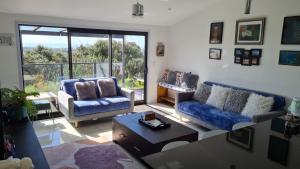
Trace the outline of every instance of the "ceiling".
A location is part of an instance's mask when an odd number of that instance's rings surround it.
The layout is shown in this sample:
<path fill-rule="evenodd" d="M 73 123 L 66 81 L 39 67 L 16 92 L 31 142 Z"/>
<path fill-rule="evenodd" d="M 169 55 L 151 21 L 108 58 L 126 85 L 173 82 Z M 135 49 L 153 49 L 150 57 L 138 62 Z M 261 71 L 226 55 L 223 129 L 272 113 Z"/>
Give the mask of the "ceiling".
<path fill-rule="evenodd" d="M 139 0 L 144 6 L 144 18 L 133 18 L 131 15 L 132 9 L 132 5 L 137 2 L 137 0 L 0 0 L 0 12 L 11 13 L 24 14 L 59 17 L 68 18 L 112 22 L 129 23 L 153 25 L 158 25 L 165 26 L 172 25 L 194 14 L 219 0 Z"/>

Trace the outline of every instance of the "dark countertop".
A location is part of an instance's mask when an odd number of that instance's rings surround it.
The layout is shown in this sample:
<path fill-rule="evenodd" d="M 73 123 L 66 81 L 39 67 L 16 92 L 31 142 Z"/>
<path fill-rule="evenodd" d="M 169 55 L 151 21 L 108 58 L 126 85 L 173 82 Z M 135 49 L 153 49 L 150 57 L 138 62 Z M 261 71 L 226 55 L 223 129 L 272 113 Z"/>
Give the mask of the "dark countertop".
<path fill-rule="evenodd" d="M 233 169 L 300 169 L 300 136 L 292 136 L 291 140 L 284 137 L 283 133 L 277 132 L 284 128 L 284 123 L 275 123 L 273 120 L 273 131 L 271 128 L 272 121 L 270 120 L 247 128 L 238 130 L 234 132 L 227 133 L 206 139 L 183 146 L 166 151 L 150 155 L 142 158 L 146 164 L 156 169 Z M 229 142 L 227 138 L 229 134 L 233 136 L 234 134 L 242 141 L 246 143 L 249 142 L 248 150 L 235 143 Z M 249 141 L 252 139 L 247 139 L 251 130 L 253 131 L 253 142 Z"/>
<path fill-rule="evenodd" d="M 6 133 L 10 135 L 14 141 L 16 148 L 16 153 L 18 158 L 29 157 L 31 158 L 36 169 L 49 169 L 49 167 L 47 161 L 45 157 L 42 149 L 40 145 L 37 137 L 30 121 L 26 121 L 28 122 L 21 122 L 15 123 L 5 127 L 6 129 Z"/>

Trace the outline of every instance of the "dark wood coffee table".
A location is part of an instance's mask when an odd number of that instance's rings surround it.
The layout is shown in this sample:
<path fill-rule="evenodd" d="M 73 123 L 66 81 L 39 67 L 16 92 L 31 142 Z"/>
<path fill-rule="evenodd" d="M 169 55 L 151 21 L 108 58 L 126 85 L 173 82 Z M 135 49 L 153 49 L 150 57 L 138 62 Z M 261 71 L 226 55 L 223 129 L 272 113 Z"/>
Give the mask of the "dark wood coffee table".
<path fill-rule="evenodd" d="M 171 142 L 178 141 L 184 141 L 193 142 L 198 140 L 198 132 L 183 125 L 160 115 L 156 113 L 157 117 L 166 122 L 171 124 L 171 126 L 167 128 L 156 130 L 151 129 L 139 123 L 138 119 L 141 117 L 142 113 L 137 113 L 133 114 L 114 117 L 112 121 L 113 141 L 120 145 L 134 156 L 138 158 L 151 154 L 155 153 L 160 152 L 165 145 Z"/>

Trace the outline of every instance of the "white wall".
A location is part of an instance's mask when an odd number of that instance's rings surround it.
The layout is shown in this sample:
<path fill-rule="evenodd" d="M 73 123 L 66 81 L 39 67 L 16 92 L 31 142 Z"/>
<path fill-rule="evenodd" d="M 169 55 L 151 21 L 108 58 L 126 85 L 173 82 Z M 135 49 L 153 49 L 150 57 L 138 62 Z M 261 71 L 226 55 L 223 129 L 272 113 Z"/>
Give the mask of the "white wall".
<path fill-rule="evenodd" d="M 224 0 L 219 3 L 204 10 L 186 20 L 171 27 L 169 35 L 169 44 L 170 48 L 168 62 L 168 68 L 184 71 L 193 72 L 200 75 L 200 81 L 214 81 L 249 88 L 270 92 L 292 97 L 296 96 L 300 97 L 300 67 L 278 65 L 279 51 L 285 49 L 300 50 L 300 45 L 281 45 L 281 36 L 284 16 L 300 15 L 300 0 L 252 0 L 252 9 L 250 15 L 244 15 L 245 0 Z M 259 17 L 266 17 L 266 27 L 265 32 L 264 45 L 234 45 L 236 20 L 251 18 L 256 18 Z M 252 66 L 250 67 L 234 64 L 234 47 L 249 48 L 263 48 L 263 53 L 260 66 Z M 209 43 L 210 24 L 217 21 L 223 21 L 224 25 L 223 44 L 219 45 L 213 45 Z M 208 60 L 209 48 L 223 48 L 222 56 L 222 60 Z"/>
<path fill-rule="evenodd" d="M 0 13 L 0 33 L 13 33 L 17 43 L 16 24 L 17 23 L 27 23 L 38 24 L 53 25 L 62 26 L 79 27 L 90 28 L 107 29 L 122 30 L 141 31 L 145 31 L 149 33 L 148 38 L 148 70 L 148 91 L 147 89 L 148 95 L 147 99 L 149 103 L 155 102 L 156 98 L 156 83 L 161 73 L 164 68 L 165 62 L 166 57 L 157 57 L 155 51 L 156 46 L 157 42 L 162 42 L 167 43 L 167 39 L 166 35 L 167 27 L 152 26 L 117 23 L 102 22 L 82 20 L 59 18 L 52 17 L 36 16 L 16 14 L 10 14 Z M 18 86 L 21 84 L 19 62 L 20 57 L 18 51 L 18 46 L 16 42 L 16 45 L 12 46 L 0 46 L 0 78 L 2 85 L 7 87 Z"/>

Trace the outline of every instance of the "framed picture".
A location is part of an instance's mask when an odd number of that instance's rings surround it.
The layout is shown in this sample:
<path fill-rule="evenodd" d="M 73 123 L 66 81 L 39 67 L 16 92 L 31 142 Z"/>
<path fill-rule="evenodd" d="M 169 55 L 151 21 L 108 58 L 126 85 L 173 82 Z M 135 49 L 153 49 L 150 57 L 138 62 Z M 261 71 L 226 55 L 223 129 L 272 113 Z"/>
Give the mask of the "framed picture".
<path fill-rule="evenodd" d="M 250 53 L 251 51 L 251 65 L 259 65 L 260 63 L 260 58 L 262 54 L 262 49 L 251 49 Z"/>
<path fill-rule="evenodd" d="M 210 32 L 210 44 L 220 44 L 222 43 L 223 31 L 223 27 L 224 23 L 222 22 L 214 22 L 216 23 L 211 23 Z"/>
<path fill-rule="evenodd" d="M 244 127 L 246 128 L 237 129 L 239 130 L 232 131 L 228 133 L 227 134 L 226 140 L 231 143 L 249 151 L 252 151 L 253 140 L 254 132 L 254 128 L 250 127 Z"/>
<path fill-rule="evenodd" d="M 292 16 L 290 17 L 285 17 L 284 19 L 282 35 L 281 44 L 300 44 L 300 16 Z"/>
<path fill-rule="evenodd" d="M 7 33 L 8 34 L 2 33 L 0 33 L 0 46 L 10 46 L 14 45 L 13 38 L 13 34 Z"/>
<path fill-rule="evenodd" d="M 279 64 L 282 65 L 283 65 L 300 66 L 300 51 L 292 51 L 282 50 L 280 51 L 279 60 Z"/>
<path fill-rule="evenodd" d="M 239 64 L 243 63 L 242 62 L 242 57 L 243 59 L 245 49 L 241 48 L 235 48 L 234 54 L 235 58 L 234 59 L 234 63 Z"/>
<path fill-rule="evenodd" d="M 241 20 L 237 21 L 236 24 L 235 45 L 263 45 L 264 33 L 265 22 L 265 18 L 257 18 L 259 19 Z"/>
<path fill-rule="evenodd" d="M 214 48 L 210 48 L 209 51 L 209 59 L 221 60 L 221 57 L 222 49 Z"/>
<path fill-rule="evenodd" d="M 164 56 L 165 50 L 165 46 L 162 42 L 158 42 L 156 50 L 156 55 L 159 56 Z"/>
<path fill-rule="evenodd" d="M 252 65 L 251 60 L 252 62 L 251 51 L 252 50 L 245 50 L 244 52 L 244 56 L 242 57 L 241 64 L 247 66 L 251 66 Z"/>

